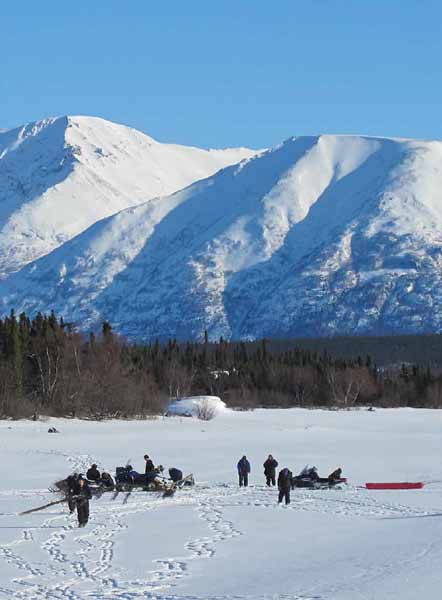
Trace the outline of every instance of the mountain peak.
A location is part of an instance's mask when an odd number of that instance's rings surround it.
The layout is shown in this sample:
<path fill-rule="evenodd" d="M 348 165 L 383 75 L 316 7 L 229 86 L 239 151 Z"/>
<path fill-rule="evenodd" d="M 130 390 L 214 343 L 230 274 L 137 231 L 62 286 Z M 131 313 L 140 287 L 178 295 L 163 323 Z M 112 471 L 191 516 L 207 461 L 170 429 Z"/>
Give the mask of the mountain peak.
<path fill-rule="evenodd" d="M 235 149 L 213 152 L 191 147 L 163 144 L 137 130 L 96 117 L 80 116 L 49 117 L 0 134 L 0 188 L 3 192 L 0 207 L 0 277 L 47 253 L 100 219 L 157 196 L 170 194 L 198 180 L 212 175 L 219 169 L 253 155 L 254 151 L 246 149 Z"/>

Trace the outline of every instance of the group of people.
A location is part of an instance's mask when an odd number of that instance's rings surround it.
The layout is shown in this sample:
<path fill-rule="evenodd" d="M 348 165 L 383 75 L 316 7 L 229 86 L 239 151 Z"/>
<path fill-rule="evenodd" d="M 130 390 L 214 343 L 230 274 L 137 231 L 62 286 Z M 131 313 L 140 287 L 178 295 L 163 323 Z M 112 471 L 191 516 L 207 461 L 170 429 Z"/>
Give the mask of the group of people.
<path fill-rule="evenodd" d="M 163 473 L 164 469 L 162 465 L 159 465 L 159 467 L 155 467 L 153 462 L 147 454 L 144 455 L 145 465 L 145 474 L 154 473 Z M 179 468 L 173 467 L 168 470 L 170 480 L 171 479 L 174 483 L 180 481 L 183 477 L 183 473 Z"/>
<path fill-rule="evenodd" d="M 144 455 L 145 465 L 145 470 L 143 474 L 135 470 L 131 465 L 128 465 L 124 468 L 120 468 L 123 472 L 122 474 L 120 470 L 120 481 L 137 485 L 148 485 L 153 482 L 154 482 L 157 477 L 163 477 L 164 468 L 161 464 L 156 467 L 148 454 Z M 181 470 L 175 467 L 168 469 L 169 479 L 173 482 L 178 482 L 183 478 L 183 474 Z M 117 468 L 117 477 L 119 477 L 118 470 Z"/>
<path fill-rule="evenodd" d="M 282 503 L 284 499 L 286 505 L 290 503 L 290 491 L 294 489 L 299 481 L 309 481 L 313 482 L 321 480 L 316 467 L 305 466 L 298 476 L 293 476 L 292 472 L 289 468 L 285 467 L 280 470 L 276 482 L 276 470 L 279 465 L 277 461 L 270 453 L 263 464 L 266 485 L 270 487 L 278 485 L 278 503 Z M 249 475 L 251 471 L 251 465 L 246 455 L 243 455 L 237 464 L 237 468 L 240 487 L 247 487 L 249 482 Z M 342 476 L 342 469 L 339 468 L 334 471 L 325 479 L 330 482 L 339 481 Z"/>
<path fill-rule="evenodd" d="M 99 471 L 95 463 L 87 470 L 86 477 L 75 473 L 63 481 L 70 513 L 77 512 L 79 526 L 83 527 L 87 524 L 89 517 L 89 501 L 92 496 L 90 484 L 98 485 L 102 489 L 114 489 L 116 484 L 110 473 Z M 327 478 L 320 479 L 316 467 L 305 467 L 298 476 L 294 476 L 291 470 L 285 467 L 280 470 L 276 479 L 276 471 L 279 465 L 277 461 L 270 453 L 263 464 L 266 486 L 278 486 L 278 503 L 290 504 L 290 492 L 297 486 L 303 487 L 302 483 L 321 481 L 335 482 L 341 480 L 342 474 L 342 468 L 335 469 Z M 116 480 L 119 484 L 119 470 L 124 471 L 123 475 L 128 479 L 120 480 L 130 484 L 145 486 L 154 481 L 156 477 L 161 477 L 164 470 L 162 465 L 155 466 L 149 455 L 144 454 L 145 468 L 144 474 L 134 470 L 131 465 L 117 469 Z M 249 483 L 249 477 L 251 470 L 251 466 L 247 456 L 243 455 L 237 464 L 237 468 L 240 487 L 247 487 Z M 181 469 L 174 467 L 169 469 L 169 479 L 174 483 L 179 482 L 184 478 Z"/>
<path fill-rule="evenodd" d="M 109 473 L 104 471 L 100 473 L 98 469 L 96 464 L 92 464 L 88 470 L 86 474 L 86 479 L 90 482 L 102 485 L 105 488 L 109 489 L 113 489 L 115 485 L 114 481 L 112 477 Z"/>
<path fill-rule="evenodd" d="M 66 494 L 69 509 L 71 513 L 77 512 L 78 521 L 79 527 L 83 527 L 87 524 L 89 517 L 89 501 L 92 497 L 91 484 L 94 488 L 98 485 L 102 490 L 112 490 L 116 488 L 116 483 L 113 477 L 107 471 L 100 472 L 96 464 L 94 462 L 87 471 L 85 476 L 81 473 L 74 473 L 61 482 L 63 490 Z M 125 469 L 128 478 L 127 482 L 132 484 L 147 485 L 156 479 L 156 477 L 161 476 L 164 470 L 162 465 L 155 467 L 153 462 L 147 454 L 144 455 L 145 465 L 145 474 L 135 471 L 130 464 Z M 179 469 L 174 467 L 169 469 L 169 479 L 174 483 L 178 482 L 183 479 L 183 472 Z"/>

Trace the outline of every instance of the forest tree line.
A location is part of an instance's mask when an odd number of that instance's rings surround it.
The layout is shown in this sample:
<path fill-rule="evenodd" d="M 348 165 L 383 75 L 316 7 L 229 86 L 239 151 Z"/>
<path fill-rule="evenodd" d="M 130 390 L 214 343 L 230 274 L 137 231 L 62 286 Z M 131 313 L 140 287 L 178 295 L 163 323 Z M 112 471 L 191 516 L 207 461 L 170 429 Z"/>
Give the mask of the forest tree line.
<path fill-rule="evenodd" d="M 150 344 L 131 343 L 114 333 L 110 324 L 105 322 L 99 335 L 84 335 L 53 313 L 46 315 L 38 314 L 32 319 L 24 313 L 17 316 L 13 313 L 0 320 L 0 418 L 36 417 L 43 415 L 94 418 L 144 417 L 163 413 L 170 398 L 203 394 L 218 395 L 232 408 L 248 409 L 258 407 L 312 407 L 349 408 L 357 406 L 385 406 L 442 407 L 442 369 L 434 365 L 400 364 L 378 367 L 370 355 L 339 358 L 325 351 L 308 350 L 286 344 L 282 348 L 265 340 L 257 342 L 229 342 L 222 339 L 215 343 L 209 341 L 207 334 L 202 342 L 178 343 L 175 339 L 161 345 L 158 341 Z"/>

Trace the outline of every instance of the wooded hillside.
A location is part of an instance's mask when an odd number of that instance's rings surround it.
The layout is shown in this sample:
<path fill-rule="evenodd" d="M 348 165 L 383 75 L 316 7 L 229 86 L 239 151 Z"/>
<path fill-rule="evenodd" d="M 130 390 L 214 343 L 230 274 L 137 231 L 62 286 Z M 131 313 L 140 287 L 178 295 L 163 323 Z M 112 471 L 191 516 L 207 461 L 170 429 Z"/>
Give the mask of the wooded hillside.
<path fill-rule="evenodd" d="M 38 315 L 32 319 L 24 313 L 17 316 L 13 313 L 0 321 L 0 416 L 17 418 L 41 415 L 74 416 L 94 418 L 141 416 L 161 414 L 170 397 L 203 394 L 219 395 L 231 407 L 243 408 L 264 407 L 315 407 L 346 408 L 358 405 L 442 407 L 442 372 L 435 359 L 429 364 L 401 362 L 388 366 L 378 366 L 371 355 L 358 352 L 358 338 L 343 338 L 354 347 L 354 356 L 331 354 L 327 349 L 328 340 L 315 340 L 316 348 L 299 348 L 295 342 L 228 342 L 221 339 L 216 343 L 209 342 L 207 335 L 203 342 L 180 344 L 172 340 L 165 344 L 138 345 L 130 343 L 113 333 L 111 325 L 105 321 L 100 336 L 92 334 L 87 338 L 55 315 Z M 384 338 L 385 345 L 394 343 L 394 338 Z M 376 346 L 382 342 L 382 338 L 374 338 Z M 416 342 L 428 336 L 415 336 Z"/>

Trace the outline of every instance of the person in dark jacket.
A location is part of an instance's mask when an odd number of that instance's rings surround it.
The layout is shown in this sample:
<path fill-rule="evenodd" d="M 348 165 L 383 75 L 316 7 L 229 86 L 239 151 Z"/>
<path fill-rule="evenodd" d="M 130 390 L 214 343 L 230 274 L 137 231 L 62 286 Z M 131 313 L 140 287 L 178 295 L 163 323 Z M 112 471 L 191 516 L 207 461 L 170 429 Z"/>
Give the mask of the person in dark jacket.
<path fill-rule="evenodd" d="M 107 488 L 105 489 L 113 490 L 115 486 L 114 480 L 113 480 L 112 476 L 108 473 L 103 471 L 101 475 L 100 484 L 101 482 L 102 487 Z"/>
<path fill-rule="evenodd" d="M 279 489 L 278 503 L 281 503 L 284 498 L 286 505 L 290 503 L 290 493 L 292 481 L 292 475 L 291 471 L 287 468 L 283 468 L 279 473 L 278 478 L 278 491 Z"/>
<path fill-rule="evenodd" d="M 88 470 L 86 474 L 87 479 L 91 481 L 97 482 L 99 481 L 101 476 L 96 464 L 92 464 L 92 465 Z"/>
<path fill-rule="evenodd" d="M 176 468 L 170 468 L 169 471 L 169 476 L 170 478 L 174 483 L 180 481 L 182 478 L 183 480 L 183 472 L 180 470 Z"/>
<path fill-rule="evenodd" d="M 238 461 L 237 467 L 239 479 L 239 486 L 242 487 L 242 486 L 247 487 L 248 485 L 248 476 L 251 469 L 250 464 L 245 455 Z"/>
<path fill-rule="evenodd" d="M 313 481 L 317 481 L 319 478 L 318 471 L 316 466 L 312 466 L 306 465 L 303 469 L 299 475 L 299 477 L 305 479 L 309 479 Z"/>
<path fill-rule="evenodd" d="M 73 496 L 75 492 L 78 476 L 76 472 L 66 478 L 66 488 L 68 507 L 71 514 L 74 513 L 76 506 L 76 502 Z"/>
<path fill-rule="evenodd" d="M 91 492 L 87 480 L 80 474 L 75 485 L 74 490 L 74 497 L 76 505 L 77 511 L 77 515 L 79 527 L 84 527 L 87 523 L 89 519 L 89 501 L 91 498 Z"/>
<path fill-rule="evenodd" d="M 160 464 L 157 468 L 156 466 L 153 471 L 150 471 L 146 472 L 144 476 L 140 476 L 141 479 L 138 481 L 143 481 L 144 484 L 147 485 L 153 482 L 157 479 L 157 477 L 161 476 L 164 470 L 163 466 L 161 465 Z"/>
<path fill-rule="evenodd" d="M 263 464 L 264 470 L 264 474 L 266 478 L 266 485 L 269 486 L 271 485 L 276 486 L 276 470 L 278 463 L 270 453 L 268 457 Z"/>
<path fill-rule="evenodd" d="M 146 462 L 145 468 L 145 472 L 146 474 L 154 471 L 155 469 L 153 462 L 147 454 L 144 455 L 145 464 Z"/>
<path fill-rule="evenodd" d="M 338 468 L 329 475 L 328 478 L 330 480 L 334 480 L 332 481 L 338 480 L 342 478 L 342 469 L 340 468 Z"/>

